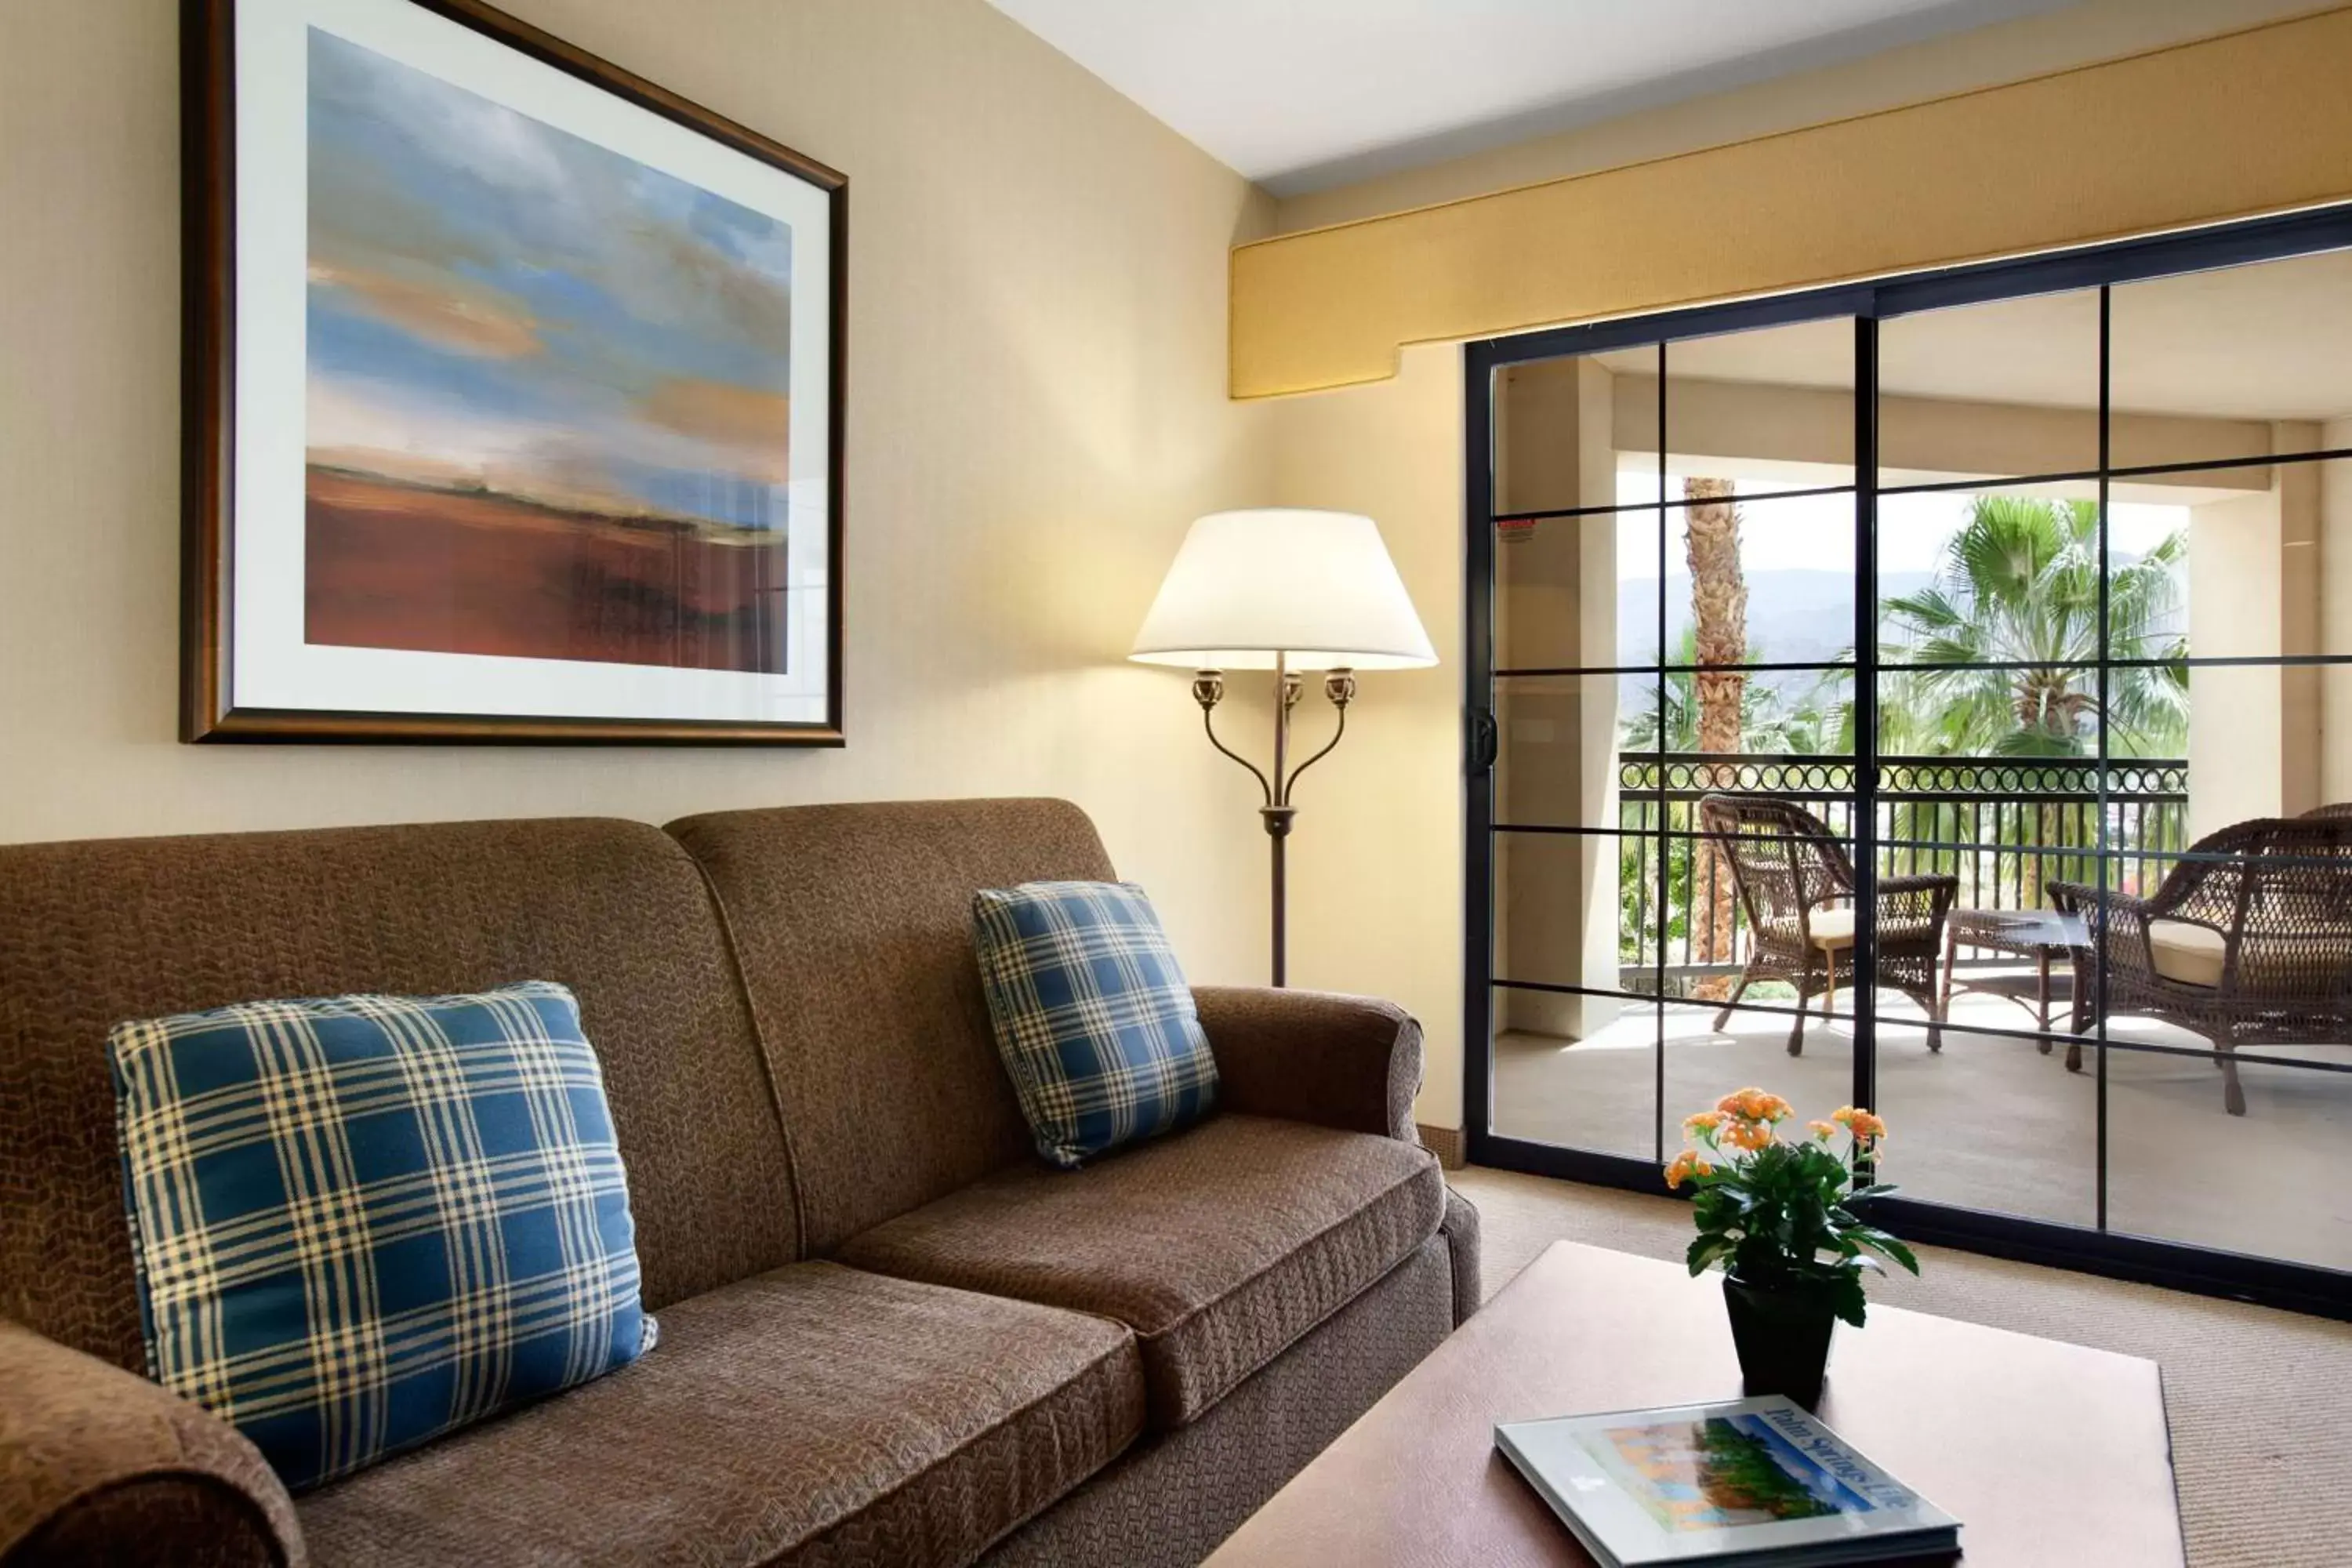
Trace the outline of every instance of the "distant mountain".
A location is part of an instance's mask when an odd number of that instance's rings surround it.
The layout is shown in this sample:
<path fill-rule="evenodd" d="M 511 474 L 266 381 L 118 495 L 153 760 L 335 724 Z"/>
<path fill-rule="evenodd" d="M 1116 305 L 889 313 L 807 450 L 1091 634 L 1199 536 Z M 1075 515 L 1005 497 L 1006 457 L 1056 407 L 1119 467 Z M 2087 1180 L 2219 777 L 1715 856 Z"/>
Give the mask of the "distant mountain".
<path fill-rule="evenodd" d="M 1829 663 L 1850 652 L 1854 643 L 1854 583 L 1847 572 L 1794 569 L 1748 573 L 1748 642 L 1751 658 L 1763 663 Z M 1647 664 L 1655 638 L 1658 578 L 1622 578 L 1618 588 L 1617 617 L 1619 655 L 1624 664 Z M 1693 624 L 1690 577 L 1676 573 L 1666 579 L 1665 651 L 1671 655 Z M 1933 573 L 1888 573 L 1880 579 L 1881 596 L 1906 595 L 1932 584 Z"/>

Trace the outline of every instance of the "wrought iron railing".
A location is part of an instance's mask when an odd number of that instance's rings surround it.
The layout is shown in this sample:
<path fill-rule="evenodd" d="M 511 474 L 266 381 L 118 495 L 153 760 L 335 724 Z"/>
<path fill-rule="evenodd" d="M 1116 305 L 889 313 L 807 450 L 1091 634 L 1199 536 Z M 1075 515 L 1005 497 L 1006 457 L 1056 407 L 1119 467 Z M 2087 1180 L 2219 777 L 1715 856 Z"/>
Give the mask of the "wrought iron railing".
<path fill-rule="evenodd" d="M 2098 880 L 2095 849 L 2107 849 L 2107 884 L 2126 892 L 2149 891 L 2169 864 L 2161 856 L 2186 848 L 2187 763 L 2178 759 L 2114 759 L 2107 763 L 2103 792 L 2098 760 L 1893 756 L 1879 759 L 1875 837 L 1880 873 L 1942 872 L 1958 876 L 1960 905 L 1993 909 L 2041 909 L 2049 882 Z M 1746 960 L 1748 935 L 1722 858 L 1699 851 L 1697 802 L 1714 792 L 1767 795 L 1802 803 L 1853 850 L 1856 784 L 1852 759 L 1817 755 L 1624 752 L 1620 754 L 1620 959 L 1625 988 L 1648 991 L 1664 976 L 1670 991 L 1697 976 L 1734 971 Z M 1731 904 L 1733 933 L 1727 952 L 1716 910 Z"/>

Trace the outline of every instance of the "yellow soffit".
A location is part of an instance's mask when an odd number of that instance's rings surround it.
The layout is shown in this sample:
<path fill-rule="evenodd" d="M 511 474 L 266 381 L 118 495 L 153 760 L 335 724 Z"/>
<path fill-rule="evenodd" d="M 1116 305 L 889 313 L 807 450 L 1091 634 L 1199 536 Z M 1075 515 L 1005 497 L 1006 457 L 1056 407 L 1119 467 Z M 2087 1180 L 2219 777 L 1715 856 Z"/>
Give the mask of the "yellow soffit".
<path fill-rule="evenodd" d="M 1460 340 L 1840 282 L 2316 205 L 2352 197 L 2352 5 L 2237 33 L 1738 143 L 1244 245 L 1231 252 L 1230 389 L 1236 398 L 1297 393 L 1389 379 L 1403 343 Z"/>

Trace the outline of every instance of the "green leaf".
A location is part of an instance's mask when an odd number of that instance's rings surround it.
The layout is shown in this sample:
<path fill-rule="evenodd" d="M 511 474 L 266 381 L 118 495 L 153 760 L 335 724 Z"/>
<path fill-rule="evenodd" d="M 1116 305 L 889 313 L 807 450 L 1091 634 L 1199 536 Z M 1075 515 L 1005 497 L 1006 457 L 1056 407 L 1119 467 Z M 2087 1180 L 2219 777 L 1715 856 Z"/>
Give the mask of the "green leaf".
<path fill-rule="evenodd" d="M 1916 1276 L 1919 1274 L 1919 1266 L 1916 1257 L 1905 1243 L 1890 1236 L 1874 1244 L 1877 1249 Z"/>
<path fill-rule="evenodd" d="M 1885 1255 L 1916 1275 L 1919 1272 L 1916 1258 L 1906 1244 L 1886 1232 L 1866 1226 L 1855 1226 L 1846 1233 L 1851 1238 Z"/>

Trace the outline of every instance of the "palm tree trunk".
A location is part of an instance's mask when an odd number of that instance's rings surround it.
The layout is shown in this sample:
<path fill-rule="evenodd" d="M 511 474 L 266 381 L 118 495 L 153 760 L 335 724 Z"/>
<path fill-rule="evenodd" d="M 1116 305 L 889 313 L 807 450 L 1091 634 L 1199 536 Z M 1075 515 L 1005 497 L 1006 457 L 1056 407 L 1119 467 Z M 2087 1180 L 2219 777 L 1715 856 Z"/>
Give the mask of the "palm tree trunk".
<path fill-rule="evenodd" d="M 1747 592 L 1740 566 L 1738 516 L 1729 479 L 1690 478 L 1685 479 L 1686 561 L 1691 574 L 1696 663 L 1702 667 L 1694 678 L 1698 749 L 1705 753 L 1738 753 L 1743 748 L 1742 711 L 1745 684 Z M 1737 902 L 1729 869 L 1711 843 L 1701 842 L 1694 858 L 1693 921 L 1701 963 L 1727 963 L 1734 954 Z M 1695 992 L 1703 999 L 1720 1000 L 1728 994 L 1728 976 L 1705 979 Z"/>

